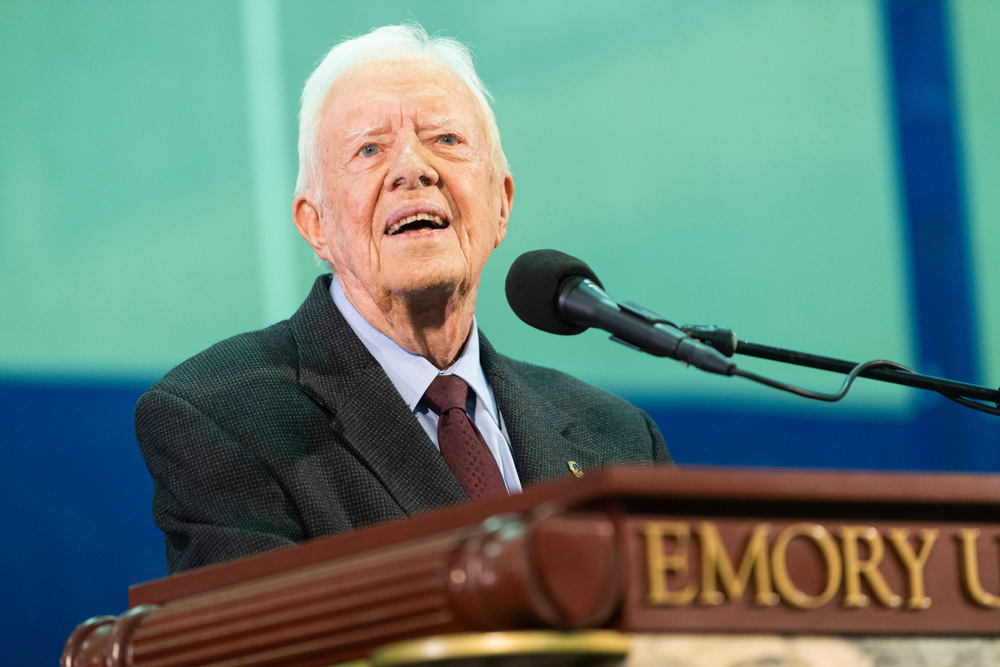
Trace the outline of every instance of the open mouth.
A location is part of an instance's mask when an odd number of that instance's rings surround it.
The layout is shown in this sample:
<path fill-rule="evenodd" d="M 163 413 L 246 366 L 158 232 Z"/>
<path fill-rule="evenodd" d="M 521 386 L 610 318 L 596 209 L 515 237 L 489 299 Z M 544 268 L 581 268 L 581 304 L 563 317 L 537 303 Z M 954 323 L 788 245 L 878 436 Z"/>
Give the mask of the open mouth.
<path fill-rule="evenodd" d="M 386 235 L 398 235 L 425 229 L 443 229 L 449 226 L 448 220 L 436 215 L 429 213 L 423 212 L 408 216 L 399 220 L 386 230 Z"/>

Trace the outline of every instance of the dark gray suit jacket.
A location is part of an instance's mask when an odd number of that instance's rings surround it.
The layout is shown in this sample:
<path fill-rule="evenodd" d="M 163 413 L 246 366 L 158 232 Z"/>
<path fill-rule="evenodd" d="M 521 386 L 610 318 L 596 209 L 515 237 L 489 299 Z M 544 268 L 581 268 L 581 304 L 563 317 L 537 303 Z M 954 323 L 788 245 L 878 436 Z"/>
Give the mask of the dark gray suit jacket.
<path fill-rule="evenodd" d="M 330 275 L 319 277 L 306 301 L 289 320 L 225 340 L 179 365 L 141 396 L 134 418 L 138 442 L 154 482 L 153 515 L 165 535 L 168 570 L 173 573 L 432 509 L 467 499 L 466 494 L 382 369 L 348 325 L 329 296 Z M 612 463 L 671 462 L 661 434 L 647 414 L 617 398 L 558 371 L 519 362 L 498 354 L 481 334 L 481 363 L 507 427 L 521 484 L 528 485 L 570 474 L 566 461 L 576 460 L 586 472 Z"/>

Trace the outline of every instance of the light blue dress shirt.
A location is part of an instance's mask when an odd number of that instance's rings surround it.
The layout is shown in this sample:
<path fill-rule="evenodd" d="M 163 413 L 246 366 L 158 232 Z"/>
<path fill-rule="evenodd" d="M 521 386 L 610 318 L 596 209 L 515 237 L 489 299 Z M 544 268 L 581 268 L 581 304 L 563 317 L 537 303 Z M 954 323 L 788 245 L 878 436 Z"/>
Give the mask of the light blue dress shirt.
<path fill-rule="evenodd" d="M 453 374 L 463 379 L 472 389 L 467 404 L 467 411 L 481 433 L 497 463 L 509 493 L 521 492 L 521 486 L 513 460 L 508 434 L 491 389 L 482 370 L 477 325 L 474 316 L 467 342 L 461 355 L 450 368 L 440 371 L 423 357 L 403 349 L 394 341 L 368 323 L 349 302 L 336 278 L 331 281 L 330 292 L 334 302 L 352 329 L 380 365 L 433 443 L 438 447 L 437 434 L 438 416 L 420 403 L 425 392 L 437 375 Z"/>

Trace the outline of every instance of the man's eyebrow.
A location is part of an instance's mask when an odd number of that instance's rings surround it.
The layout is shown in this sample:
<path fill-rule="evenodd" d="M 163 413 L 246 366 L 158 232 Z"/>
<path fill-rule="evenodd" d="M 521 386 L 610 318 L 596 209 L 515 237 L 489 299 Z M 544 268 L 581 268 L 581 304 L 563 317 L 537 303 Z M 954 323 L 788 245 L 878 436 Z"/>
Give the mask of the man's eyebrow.
<path fill-rule="evenodd" d="M 361 137 L 386 133 L 390 130 L 386 123 L 378 123 L 380 124 L 371 125 L 353 130 L 347 133 L 346 138 L 349 143 Z"/>
<path fill-rule="evenodd" d="M 433 117 L 422 119 L 420 123 L 420 129 L 427 129 L 432 130 L 439 129 L 450 126 L 454 126 L 459 123 L 461 119 L 455 116 L 433 116 Z"/>

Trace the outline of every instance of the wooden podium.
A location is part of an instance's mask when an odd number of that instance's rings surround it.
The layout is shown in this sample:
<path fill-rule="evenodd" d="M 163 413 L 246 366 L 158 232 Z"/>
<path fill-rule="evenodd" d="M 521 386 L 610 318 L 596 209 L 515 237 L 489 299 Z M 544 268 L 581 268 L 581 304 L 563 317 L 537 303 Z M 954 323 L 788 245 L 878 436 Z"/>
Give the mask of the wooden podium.
<path fill-rule="evenodd" d="M 785 472 L 717 469 L 618 468 L 532 487 L 517 496 L 464 504 L 142 584 L 130 588 L 130 609 L 119 617 L 100 616 L 79 625 L 66 644 L 61 666 L 143 667 L 244 666 L 329 666 L 360 659 L 379 667 L 512 655 L 575 654 L 574 663 L 593 665 L 623 658 L 630 636 L 670 633 L 778 635 L 996 637 L 1000 631 L 1000 476 Z"/>

